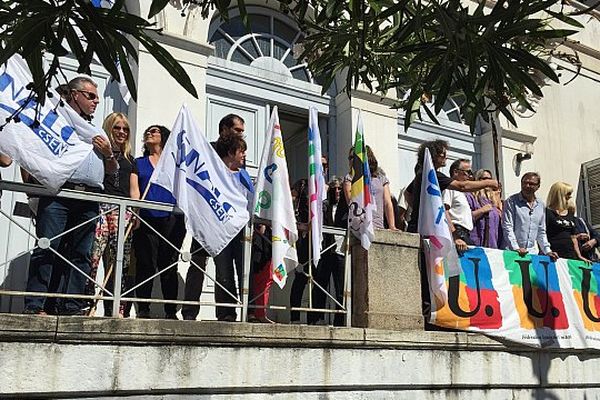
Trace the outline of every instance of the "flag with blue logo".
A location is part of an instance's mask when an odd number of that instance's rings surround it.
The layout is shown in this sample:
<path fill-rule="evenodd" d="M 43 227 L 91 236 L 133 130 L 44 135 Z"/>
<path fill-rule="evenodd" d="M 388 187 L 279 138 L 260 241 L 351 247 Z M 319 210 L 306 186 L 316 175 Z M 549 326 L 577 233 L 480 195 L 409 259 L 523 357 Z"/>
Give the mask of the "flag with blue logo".
<path fill-rule="evenodd" d="M 445 304 L 447 292 L 444 279 L 438 279 L 439 274 L 434 273 L 436 268 L 443 268 L 441 264 L 443 261 L 449 276 L 459 275 L 460 271 L 458 256 L 447 219 L 441 191 L 429 150 L 425 149 L 421 186 L 418 232 L 426 241 L 425 251 L 432 298 L 440 298 L 439 304 Z M 432 305 L 436 304 L 432 300 Z"/>
<path fill-rule="evenodd" d="M 266 138 L 257 178 L 254 203 L 254 213 L 257 217 L 271 221 L 272 233 L 272 252 L 273 280 L 283 289 L 287 279 L 288 272 L 296 267 L 298 263 L 298 259 L 295 245 L 298 235 L 292 200 L 287 164 L 277 106 L 275 106 L 268 126 Z"/>
<path fill-rule="evenodd" d="M 101 128 L 93 126 L 68 105 L 59 105 L 60 97 L 54 90 L 48 89 L 52 96 L 48 96 L 43 106 L 36 102 L 27 86 L 33 81 L 30 71 L 24 59 L 16 54 L 0 67 L 0 119 L 2 123 L 20 109 L 17 121 L 10 121 L 0 132 L 0 152 L 9 156 L 47 188 L 56 193 L 93 149 L 92 138 L 98 135 L 107 136 Z"/>
<path fill-rule="evenodd" d="M 322 156 L 320 132 L 318 122 L 318 113 L 315 107 L 310 107 L 309 112 L 309 125 L 308 129 L 309 137 L 309 141 L 308 145 L 309 151 L 309 179 L 308 183 L 309 189 L 309 196 L 310 214 L 309 218 L 311 233 L 313 262 L 316 267 L 320 259 L 323 236 L 323 206 L 325 182 L 324 173 L 321 161 Z"/>
<path fill-rule="evenodd" d="M 177 206 L 184 212 L 187 231 L 194 237 L 211 256 L 217 256 L 243 228 L 249 220 L 248 203 L 246 194 L 248 189 L 240 178 L 240 174 L 232 171 L 227 167 L 210 144 L 188 109 L 184 104 L 181 109 L 152 176 L 150 182 L 161 186 L 170 191 L 177 201 Z"/>

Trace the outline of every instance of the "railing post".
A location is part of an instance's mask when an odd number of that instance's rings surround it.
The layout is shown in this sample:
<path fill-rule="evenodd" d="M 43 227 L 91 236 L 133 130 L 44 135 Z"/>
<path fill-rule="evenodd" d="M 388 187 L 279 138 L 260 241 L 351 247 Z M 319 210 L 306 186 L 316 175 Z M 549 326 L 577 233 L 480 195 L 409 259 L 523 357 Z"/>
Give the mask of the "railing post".
<path fill-rule="evenodd" d="M 126 219 L 126 213 L 127 207 L 122 201 L 119 205 L 118 235 L 117 238 L 117 249 L 116 262 L 114 271 L 114 284 L 113 291 L 112 316 L 114 317 L 118 317 L 120 307 L 122 280 L 125 239 L 125 229 L 127 224 Z"/>
<path fill-rule="evenodd" d="M 346 312 L 346 326 L 351 328 L 352 324 L 352 290 L 351 292 L 352 284 L 351 279 L 352 275 L 351 270 L 350 243 L 349 232 L 347 232 L 345 239 L 345 251 L 344 266 L 345 272 L 344 276 L 345 276 L 343 288 L 344 298 L 344 305 Z"/>
<path fill-rule="evenodd" d="M 245 226 L 244 231 L 244 248 L 243 255 L 244 259 L 243 272 L 243 282 L 239 283 L 242 285 L 242 305 L 241 322 L 247 322 L 248 313 L 249 289 L 251 260 L 252 230 L 251 222 Z"/>

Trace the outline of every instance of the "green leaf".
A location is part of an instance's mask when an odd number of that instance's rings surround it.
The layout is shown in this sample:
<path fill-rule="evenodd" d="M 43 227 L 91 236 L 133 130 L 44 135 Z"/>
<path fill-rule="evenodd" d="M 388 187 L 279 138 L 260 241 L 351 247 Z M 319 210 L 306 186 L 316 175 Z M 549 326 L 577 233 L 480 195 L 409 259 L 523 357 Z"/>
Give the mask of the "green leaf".
<path fill-rule="evenodd" d="M 117 50 L 119 58 L 119 64 L 123 73 L 124 79 L 125 77 L 125 82 L 128 88 L 133 100 L 137 102 L 137 90 L 135 80 L 132 73 L 130 68 L 129 61 L 125 53 L 121 48 L 117 47 Z"/>
<path fill-rule="evenodd" d="M 152 18 L 153 17 L 157 14 L 164 9 L 169 2 L 169 0 L 152 0 L 148 16 L 148 18 Z"/>
<path fill-rule="evenodd" d="M 575 19 L 568 16 L 562 13 L 555 12 L 551 10 L 546 10 L 547 13 L 561 21 L 573 26 L 584 29 L 584 25 Z"/>

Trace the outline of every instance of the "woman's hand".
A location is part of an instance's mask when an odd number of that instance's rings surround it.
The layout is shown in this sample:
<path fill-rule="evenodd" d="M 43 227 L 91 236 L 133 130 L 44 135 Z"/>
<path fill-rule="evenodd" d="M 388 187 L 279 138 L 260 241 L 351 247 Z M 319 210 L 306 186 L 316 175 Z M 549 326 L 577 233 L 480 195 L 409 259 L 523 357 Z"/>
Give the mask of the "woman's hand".
<path fill-rule="evenodd" d="M 597 244 L 597 240 L 596 239 L 592 239 L 587 241 L 581 246 L 583 250 L 588 251 L 593 249 Z M 588 237 L 589 239 L 589 236 Z"/>
<path fill-rule="evenodd" d="M 577 240 L 582 241 L 588 241 L 590 237 L 588 236 L 590 235 L 584 232 L 583 233 L 579 233 L 576 235 L 577 239 Z"/>

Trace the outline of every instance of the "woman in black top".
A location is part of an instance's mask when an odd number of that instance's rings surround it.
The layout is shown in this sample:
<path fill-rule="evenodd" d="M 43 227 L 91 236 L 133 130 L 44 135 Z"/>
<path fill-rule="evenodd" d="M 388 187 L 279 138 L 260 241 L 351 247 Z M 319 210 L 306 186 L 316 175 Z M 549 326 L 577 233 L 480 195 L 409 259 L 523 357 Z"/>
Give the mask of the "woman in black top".
<path fill-rule="evenodd" d="M 573 213 L 568 210 L 573 207 L 571 198 L 573 190 L 572 186 L 563 182 L 556 182 L 551 187 L 547 198 L 546 219 L 546 233 L 552 250 L 557 253 L 561 258 L 576 259 L 587 261 L 580 253 L 577 241 L 577 235 L 575 219 Z"/>
<path fill-rule="evenodd" d="M 132 163 L 131 146 L 129 141 L 130 129 L 128 119 L 123 113 L 113 112 L 106 117 L 103 124 L 103 128 L 111 141 L 113 152 L 112 156 L 116 159 L 120 168 L 112 174 L 106 174 L 104 178 L 104 193 L 117 196 L 130 197 L 130 176 L 132 172 Z M 116 261 L 119 209 L 117 205 L 102 202 L 100 206 L 100 216 L 96 228 L 96 234 L 91 254 L 91 277 L 96 279 L 98 267 L 102 258 L 106 275 L 110 269 L 113 275 Z M 131 234 L 124 242 L 123 275 L 123 289 L 129 286 L 127 276 L 131 243 Z M 112 302 L 105 301 L 104 316 L 112 316 Z M 109 279 L 107 287 L 112 291 L 113 285 L 113 279 Z M 120 316 L 124 315 L 125 304 L 121 304 L 120 311 Z M 93 294 L 95 289 L 92 282 L 89 292 Z M 127 212 L 125 220 L 129 221 L 131 213 Z"/>

